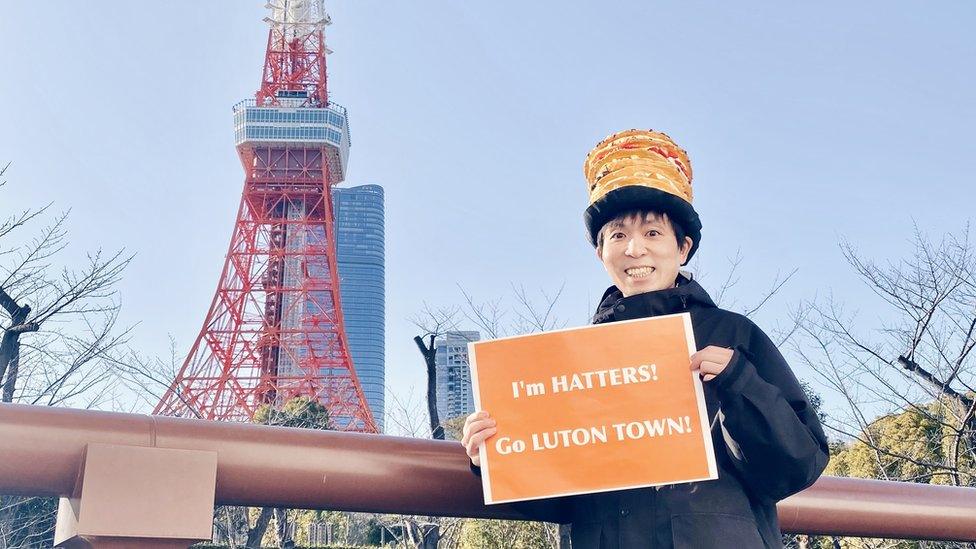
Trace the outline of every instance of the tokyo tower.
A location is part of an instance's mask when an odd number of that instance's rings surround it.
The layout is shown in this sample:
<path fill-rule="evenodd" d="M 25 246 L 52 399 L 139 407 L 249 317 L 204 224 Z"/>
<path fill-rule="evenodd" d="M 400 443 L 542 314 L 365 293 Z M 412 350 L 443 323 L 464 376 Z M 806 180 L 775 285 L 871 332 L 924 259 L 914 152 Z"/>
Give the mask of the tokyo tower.
<path fill-rule="evenodd" d="M 306 396 L 325 405 L 336 429 L 376 433 L 376 426 L 351 360 L 340 300 L 331 188 L 345 178 L 349 146 L 349 131 L 346 110 L 328 99 L 324 27 L 331 23 L 321 0 L 271 0 L 268 39 L 261 85 L 255 97 L 234 106 L 235 144 L 245 172 L 244 188 L 229 247 L 215 295 L 202 328 L 178 374 L 154 410 L 154 414 L 247 422 L 262 404 L 278 406 L 295 397 Z"/>

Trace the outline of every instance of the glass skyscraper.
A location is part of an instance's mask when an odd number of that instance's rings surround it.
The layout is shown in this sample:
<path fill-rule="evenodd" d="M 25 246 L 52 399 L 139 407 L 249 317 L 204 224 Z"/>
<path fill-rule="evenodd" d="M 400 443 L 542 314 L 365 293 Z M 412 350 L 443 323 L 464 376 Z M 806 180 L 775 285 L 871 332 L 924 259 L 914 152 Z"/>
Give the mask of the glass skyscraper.
<path fill-rule="evenodd" d="M 344 322 L 354 366 L 378 428 L 382 432 L 384 428 L 385 395 L 385 265 L 384 214 L 384 191 L 380 185 L 363 185 L 354 187 L 333 189 L 333 201 L 336 226 L 337 261 Z"/>

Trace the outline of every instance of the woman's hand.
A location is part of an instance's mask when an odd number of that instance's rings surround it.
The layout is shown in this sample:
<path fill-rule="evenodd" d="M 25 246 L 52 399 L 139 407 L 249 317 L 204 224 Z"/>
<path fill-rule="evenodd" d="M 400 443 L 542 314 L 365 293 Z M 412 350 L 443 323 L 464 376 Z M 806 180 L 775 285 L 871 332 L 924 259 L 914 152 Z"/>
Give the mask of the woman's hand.
<path fill-rule="evenodd" d="M 465 449 L 467 454 L 474 465 L 480 467 L 480 457 L 478 449 L 480 445 L 488 438 L 494 435 L 497 431 L 494 420 L 490 418 L 488 413 L 484 411 L 478 411 L 469 415 L 466 419 L 463 428 L 463 434 L 461 442 Z"/>
<path fill-rule="evenodd" d="M 703 381 L 707 382 L 713 379 L 723 371 L 727 367 L 733 356 L 733 350 L 731 349 L 710 345 L 690 356 L 691 358 L 690 370 L 700 370 Z"/>

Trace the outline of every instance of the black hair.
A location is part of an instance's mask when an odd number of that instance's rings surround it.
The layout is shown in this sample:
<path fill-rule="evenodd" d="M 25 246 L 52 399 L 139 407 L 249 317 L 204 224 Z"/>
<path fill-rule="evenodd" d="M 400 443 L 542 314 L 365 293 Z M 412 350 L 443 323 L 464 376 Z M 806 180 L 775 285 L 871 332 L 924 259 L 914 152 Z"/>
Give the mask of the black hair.
<path fill-rule="evenodd" d="M 607 222 L 600 229 L 597 234 L 597 248 L 601 249 L 604 242 L 604 231 L 610 224 L 624 220 L 633 217 L 638 217 L 642 219 L 646 219 L 650 216 L 657 218 L 663 218 L 669 225 L 674 233 L 679 250 L 685 246 L 686 231 L 682 225 L 674 220 L 667 212 L 663 212 L 647 209 L 641 209 L 637 208 L 623 212 Z"/>

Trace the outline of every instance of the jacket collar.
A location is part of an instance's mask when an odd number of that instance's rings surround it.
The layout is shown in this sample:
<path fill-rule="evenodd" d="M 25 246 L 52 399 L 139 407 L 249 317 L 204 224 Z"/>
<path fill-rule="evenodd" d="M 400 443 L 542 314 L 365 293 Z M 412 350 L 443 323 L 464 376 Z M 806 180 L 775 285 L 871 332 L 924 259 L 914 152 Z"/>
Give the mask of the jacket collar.
<path fill-rule="evenodd" d="M 606 290 L 593 317 L 593 323 L 595 324 L 678 313 L 698 308 L 715 308 L 716 306 L 707 293 L 698 282 L 693 280 L 691 273 L 681 271 L 677 279 L 675 287 L 636 295 L 625 298 L 616 286 L 612 286 Z"/>

